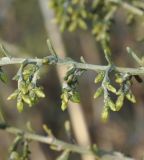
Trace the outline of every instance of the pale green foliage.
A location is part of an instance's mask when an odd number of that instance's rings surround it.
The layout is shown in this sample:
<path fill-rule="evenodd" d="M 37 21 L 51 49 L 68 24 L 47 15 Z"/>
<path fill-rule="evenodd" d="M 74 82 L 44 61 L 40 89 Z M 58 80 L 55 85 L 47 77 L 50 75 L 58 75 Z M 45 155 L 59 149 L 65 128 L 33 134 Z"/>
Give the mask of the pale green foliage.
<path fill-rule="evenodd" d="M 69 100 L 75 103 L 79 103 L 80 101 L 80 97 L 76 87 L 77 87 L 78 83 L 78 77 L 82 75 L 81 74 L 85 71 L 84 70 L 75 68 L 76 67 L 73 67 L 69 69 L 66 74 L 65 79 L 64 77 L 65 83 L 63 85 L 62 93 L 61 97 L 62 101 L 61 109 L 64 110 L 67 108 L 68 104 L 68 102 Z"/>
<path fill-rule="evenodd" d="M 45 96 L 44 92 L 42 87 L 38 87 L 37 85 L 37 81 L 39 78 L 38 74 L 39 72 L 40 66 L 37 64 L 31 64 L 27 63 L 25 64 L 23 63 L 20 68 L 17 74 L 14 78 L 14 79 L 18 81 L 18 89 L 15 90 L 8 98 L 8 100 L 15 99 L 17 99 L 17 108 L 19 112 L 21 112 L 23 111 L 24 103 L 31 107 L 33 105 L 37 102 L 39 98 L 44 98 Z"/>
<path fill-rule="evenodd" d="M 108 42 L 110 38 L 109 33 L 112 23 L 114 23 L 114 16 L 120 7 L 123 7 L 127 12 L 128 13 L 127 18 L 127 23 L 129 24 L 135 20 L 136 15 L 143 15 L 141 14 L 143 7 L 142 9 L 140 4 L 141 0 L 135 0 L 131 1 L 131 0 L 128 1 L 128 5 L 123 5 L 124 0 L 95 0 L 91 1 L 83 0 L 69 0 L 71 1 L 65 0 L 51 0 L 50 4 L 49 2 L 49 7 L 53 8 L 55 12 L 55 17 L 54 22 L 58 23 L 60 26 L 60 30 L 63 31 L 67 29 L 67 30 L 71 32 L 76 30 L 78 28 L 85 30 L 89 28 L 90 28 L 92 33 L 96 38 L 96 40 L 100 41 L 103 40 L 108 40 Z M 133 7 L 129 7 L 129 4 Z"/>
<path fill-rule="evenodd" d="M 116 79 L 115 80 L 119 85 L 119 89 L 117 90 L 113 85 L 112 86 L 108 75 L 110 72 L 110 70 L 109 70 L 105 72 L 105 75 L 103 72 L 99 72 L 96 78 L 95 77 L 95 82 L 100 83 L 101 81 L 101 87 L 98 88 L 94 95 L 94 98 L 98 98 L 100 96 L 104 95 L 104 106 L 102 114 L 102 119 L 104 119 L 104 121 L 108 118 L 109 110 L 114 111 L 119 111 L 122 107 L 124 102 L 124 98 L 128 99 L 130 102 L 135 103 L 136 103 L 135 97 L 132 92 L 131 90 L 132 82 L 132 76 L 129 74 L 119 74 L 116 71 L 115 75 Z M 116 103 L 112 100 L 110 92 L 113 94 L 115 94 L 117 97 Z"/>

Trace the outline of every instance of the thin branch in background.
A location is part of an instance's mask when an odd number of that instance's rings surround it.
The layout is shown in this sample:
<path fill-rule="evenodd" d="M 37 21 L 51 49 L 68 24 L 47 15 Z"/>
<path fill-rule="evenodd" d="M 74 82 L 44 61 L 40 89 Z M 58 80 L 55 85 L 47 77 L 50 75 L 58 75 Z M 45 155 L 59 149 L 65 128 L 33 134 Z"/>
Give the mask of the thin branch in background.
<path fill-rule="evenodd" d="M 129 3 L 123 1 L 117 0 L 106 0 L 109 2 L 115 3 L 120 5 L 120 6 L 128 11 L 133 13 L 134 14 L 139 16 L 143 16 L 144 15 L 144 11 L 134 6 Z M 144 2 L 140 2 L 142 3 L 141 6 L 143 4 L 144 6 Z"/>
<path fill-rule="evenodd" d="M 26 132 L 20 129 L 13 127 L 7 125 L 3 123 L 1 123 L 0 126 L 0 130 L 3 130 L 7 132 L 15 135 L 19 135 L 22 134 L 25 139 L 33 141 L 37 141 L 38 142 L 47 144 L 56 146 L 57 147 L 59 151 L 64 150 L 69 150 L 69 151 L 81 154 L 86 154 L 95 156 L 96 159 L 100 159 L 100 157 L 102 158 L 107 157 L 116 158 L 117 160 L 121 160 L 119 159 L 124 158 L 126 160 L 133 160 L 133 159 L 126 157 L 125 157 L 120 153 L 116 152 L 114 153 L 110 153 L 99 150 L 94 150 L 90 147 L 85 147 L 73 144 L 68 143 L 55 138 L 54 136 L 44 136 L 33 133 Z M 104 154 L 101 154 L 102 153 Z"/>

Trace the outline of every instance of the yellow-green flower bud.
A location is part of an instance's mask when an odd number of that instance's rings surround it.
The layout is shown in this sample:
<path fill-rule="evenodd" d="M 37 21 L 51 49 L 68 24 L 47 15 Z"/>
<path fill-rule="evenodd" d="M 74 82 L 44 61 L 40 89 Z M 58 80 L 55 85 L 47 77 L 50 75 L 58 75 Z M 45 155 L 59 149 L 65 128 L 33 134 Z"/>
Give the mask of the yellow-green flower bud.
<path fill-rule="evenodd" d="M 123 81 L 124 80 L 120 77 L 117 77 L 115 80 L 115 82 L 121 84 Z"/>
<path fill-rule="evenodd" d="M 70 98 L 71 101 L 75 103 L 80 103 L 80 96 L 78 92 L 75 92 Z"/>
<path fill-rule="evenodd" d="M 73 21 L 68 28 L 68 31 L 72 32 L 76 29 L 77 25 L 77 22 L 75 21 Z"/>
<path fill-rule="evenodd" d="M 62 111 L 66 110 L 66 109 L 68 106 L 68 104 L 64 101 L 62 101 L 62 103 L 61 107 Z"/>
<path fill-rule="evenodd" d="M 127 95 L 126 93 L 126 97 L 130 102 L 135 103 L 136 103 L 136 101 L 135 97 L 132 93 L 128 93 Z"/>
<path fill-rule="evenodd" d="M 102 95 L 103 93 L 103 88 L 101 87 L 99 88 L 98 88 L 94 95 L 94 99 L 95 99 Z"/>
<path fill-rule="evenodd" d="M 97 76 L 96 77 L 94 82 L 97 83 L 101 82 L 103 80 L 104 76 L 104 72 L 99 72 Z"/>
<path fill-rule="evenodd" d="M 106 122 L 107 121 L 109 117 L 109 113 L 107 109 L 105 109 L 102 111 L 101 118 L 103 122 Z"/>
<path fill-rule="evenodd" d="M 23 102 L 20 100 L 18 100 L 17 103 L 17 108 L 19 112 L 22 112 L 23 110 Z"/>
<path fill-rule="evenodd" d="M 23 101 L 29 105 L 30 106 L 32 106 L 32 104 L 29 96 L 25 95 L 22 95 L 22 97 Z"/>
<path fill-rule="evenodd" d="M 116 92 L 116 96 L 117 94 L 118 96 L 122 94 L 123 94 L 122 88 L 121 88 Z"/>
<path fill-rule="evenodd" d="M 79 18 L 78 20 L 78 24 L 80 28 L 86 30 L 87 29 L 87 25 L 85 21 L 83 19 Z"/>
<path fill-rule="evenodd" d="M 41 90 L 43 89 L 38 88 L 34 90 L 36 91 L 35 92 L 38 97 L 43 98 L 45 97 L 45 95 L 43 91 Z"/>
<path fill-rule="evenodd" d="M 112 111 L 116 111 L 116 107 L 114 103 L 110 98 L 107 102 L 107 104 Z"/>
<path fill-rule="evenodd" d="M 17 90 L 15 90 L 7 99 L 7 100 L 16 99 L 18 95 L 19 91 Z"/>
<path fill-rule="evenodd" d="M 68 94 L 69 93 L 65 92 L 61 95 L 61 99 L 66 103 L 68 102 Z"/>
<path fill-rule="evenodd" d="M 21 82 L 20 84 L 20 88 L 19 88 L 23 94 L 26 94 L 28 92 L 28 88 L 25 82 Z"/>
<path fill-rule="evenodd" d="M 116 93 L 116 90 L 111 84 L 107 83 L 106 82 L 105 86 L 107 89 L 113 93 Z"/>
<path fill-rule="evenodd" d="M 122 108 L 124 100 L 124 94 L 122 94 L 118 96 L 116 103 L 116 110 L 118 111 Z"/>

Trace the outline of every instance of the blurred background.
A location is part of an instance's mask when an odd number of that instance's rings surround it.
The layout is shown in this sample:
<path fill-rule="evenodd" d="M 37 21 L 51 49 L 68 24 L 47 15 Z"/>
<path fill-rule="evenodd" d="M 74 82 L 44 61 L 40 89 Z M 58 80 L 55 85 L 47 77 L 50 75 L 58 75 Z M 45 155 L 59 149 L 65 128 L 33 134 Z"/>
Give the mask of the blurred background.
<path fill-rule="evenodd" d="M 33 129 L 40 134 L 45 134 L 42 128 L 42 124 L 47 124 L 57 138 L 71 143 L 64 129 L 64 122 L 70 120 L 72 127 L 71 137 L 74 141 L 76 143 L 87 145 L 94 143 L 100 148 L 106 151 L 118 151 L 123 153 L 128 156 L 132 156 L 136 159 L 141 159 L 144 155 L 144 94 L 143 85 L 133 80 L 133 90 L 137 99 L 137 103 L 134 105 L 125 100 L 124 106 L 119 113 L 111 113 L 110 120 L 106 123 L 102 123 L 100 118 L 103 105 L 103 97 L 93 101 L 93 95 L 98 86 L 93 83 L 96 73 L 91 71 L 86 72 L 79 80 L 79 88 L 81 99 L 81 105 L 70 104 L 70 109 L 62 112 L 60 108 L 61 102 L 60 98 L 61 90 L 61 85 L 64 69 L 58 69 L 53 66 L 45 67 L 42 71 L 39 83 L 44 87 L 46 98 L 42 99 L 39 103 L 31 108 L 25 106 L 24 113 L 18 113 L 15 101 L 6 101 L 7 97 L 14 91 L 17 86 L 16 82 L 11 79 L 16 73 L 19 66 L 10 66 L 4 67 L 4 69 L 7 73 L 9 80 L 7 85 L 0 83 L 1 90 L 0 95 L 0 107 L 8 124 L 24 129 L 26 129 L 27 122 L 31 122 Z M 45 4 L 45 0 L 0 0 L 0 40 L 10 52 L 11 56 L 20 57 L 37 57 L 41 58 L 50 54 L 45 40 L 50 37 L 51 38 L 58 55 L 62 57 L 68 56 L 78 61 L 82 55 L 87 63 L 98 64 L 106 64 L 103 52 L 99 44 L 95 40 L 90 31 L 84 31 L 78 30 L 75 32 L 70 33 L 66 31 L 64 33 L 60 33 L 56 25 L 52 23 L 53 15 L 52 11 Z M 143 54 L 144 47 L 143 42 L 137 42 L 136 39 L 143 35 L 143 25 L 139 24 L 139 21 L 134 25 L 130 27 L 125 24 L 125 14 L 121 9 L 115 16 L 115 23 L 111 30 L 111 38 L 112 56 L 116 65 L 124 67 L 136 67 L 137 65 L 128 55 L 126 52 L 126 46 L 132 47 L 141 57 Z M 32 152 L 31 159 L 44 160 L 53 160 L 60 154 L 49 149 L 48 145 L 32 142 L 30 146 Z M 13 136 L 2 131 L 0 131 L 0 160 L 7 159 L 9 146 L 13 140 Z M 74 154 L 70 157 L 75 160 L 84 159 L 91 160 L 90 159 Z"/>

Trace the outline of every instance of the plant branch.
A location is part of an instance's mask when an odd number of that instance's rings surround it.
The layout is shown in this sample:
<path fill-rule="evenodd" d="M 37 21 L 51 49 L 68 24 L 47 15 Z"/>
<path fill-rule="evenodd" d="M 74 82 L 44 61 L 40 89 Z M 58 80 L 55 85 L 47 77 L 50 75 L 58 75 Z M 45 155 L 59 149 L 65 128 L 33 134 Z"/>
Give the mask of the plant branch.
<path fill-rule="evenodd" d="M 129 11 L 139 16 L 143 16 L 144 14 L 144 12 L 140 9 L 126 2 L 119 0 L 106 0 L 109 2 L 115 3 L 120 5 L 120 6 L 128 11 Z M 143 3 L 143 5 L 144 5 L 144 4 Z"/>
<path fill-rule="evenodd" d="M 59 140 L 53 136 L 44 136 L 33 133 L 23 131 L 23 130 L 13 127 L 8 126 L 3 124 L 0 124 L 0 129 L 12 134 L 16 135 L 21 134 L 23 134 L 24 138 L 27 138 L 25 139 L 35 141 L 47 144 L 56 146 L 59 150 L 63 150 L 67 149 L 73 152 L 75 152 L 81 154 L 94 154 L 89 148 L 73 144 L 72 144 Z"/>
<path fill-rule="evenodd" d="M 45 61 L 49 63 L 50 65 L 53 64 L 62 65 L 71 66 L 75 66 L 77 68 L 83 69 L 96 71 L 98 72 L 107 70 L 109 66 L 101 65 L 97 65 L 84 63 L 80 63 L 73 60 L 69 58 L 62 59 L 57 57 L 59 59 L 55 60 L 54 58 L 56 57 L 49 55 L 51 56 L 48 56 L 44 58 L 28 58 L 27 60 L 29 64 L 30 63 L 41 63 L 45 64 Z M 129 73 L 131 75 L 144 75 L 144 67 L 134 68 L 120 67 L 116 67 L 115 65 L 114 70 L 121 73 Z M 0 59 L 0 66 L 2 66 L 14 64 L 22 64 L 26 59 L 27 58 L 11 58 L 5 57 Z"/>
<path fill-rule="evenodd" d="M 133 160 L 133 159 L 126 157 L 122 154 L 118 152 L 105 152 L 96 148 L 93 150 L 92 148 L 88 147 L 80 146 L 76 144 L 71 144 L 58 139 L 53 136 L 47 136 L 39 135 L 35 133 L 26 132 L 20 129 L 13 127 L 7 125 L 3 123 L 1 123 L 0 126 L 0 130 L 2 130 L 6 131 L 6 132 L 11 134 L 16 135 L 22 134 L 23 135 L 25 139 L 33 141 L 37 141 L 38 142 L 47 144 L 52 145 L 57 147 L 59 151 L 64 150 L 70 150 L 68 151 L 73 152 L 81 154 L 86 154 L 95 156 L 95 157 L 97 160 L 102 158 L 103 159 L 107 158 L 120 160 L 122 159 L 129 160 Z"/>
<path fill-rule="evenodd" d="M 57 62 L 53 62 L 52 64 L 57 63 L 55 64 L 62 65 L 70 66 L 74 65 L 77 68 L 89 70 L 99 71 L 103 71 L 108 70 L 106 69 L 110 66 L 98 65 L 96 65 L 84 63 L 80 63 L 73 60 L 69 58 L 65 58 L 65 59 L 58 58 L 58 61 Z M 143 75 L 144 73 L 144 67 L 134 68 L 115 67 L 115 70 L 122 73 L 128 73 L 132 75 Z M 9 58 L 5 57 L 0 59 L 0 66 L 2 66 L 14 64 L 21 64 L 27 59 L 23 58 Z M 28 58 L 28 63 L 43 63 L 44 59 L 42 57 L 42 59 L 38 58 Z M 49 63 L 53 60 L 53 56 L 49 56 L 45 58 L 46 59 L 50 62 Z"/>

